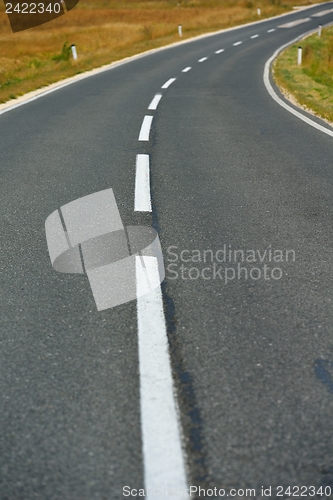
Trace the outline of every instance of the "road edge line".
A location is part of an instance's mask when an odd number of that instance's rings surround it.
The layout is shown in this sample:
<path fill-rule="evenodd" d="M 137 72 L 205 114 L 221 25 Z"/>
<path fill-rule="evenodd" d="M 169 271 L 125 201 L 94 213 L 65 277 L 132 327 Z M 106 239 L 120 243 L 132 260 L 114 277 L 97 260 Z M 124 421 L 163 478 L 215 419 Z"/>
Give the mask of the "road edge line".
<path fill-rule="evenodd" d="M 264 84 L 270 96 L 282 107 L 309 125 L 326 134 L 333 137 L 333 130 L 318 123 L 312 119 L 308 116 L 295 109 L 291 106 L 277 94 L 272 85 L 270 80 L 271 72 L 271 66 L 273 62 L 284 49 L 290 46 L 308 36 L 316 32 L 319 29 L 317 28 L 304 33 L 291 41 L 278 48 L 268 60 L 266 61 L 264 69 L 263 78 Z M 328 27 L 333 25 L 333 22 L 331 22 L 323 26 Z M 299 108 L 306 112 L 301 106 Z M 316 118 L 321 119 L 320 116 Z"/>

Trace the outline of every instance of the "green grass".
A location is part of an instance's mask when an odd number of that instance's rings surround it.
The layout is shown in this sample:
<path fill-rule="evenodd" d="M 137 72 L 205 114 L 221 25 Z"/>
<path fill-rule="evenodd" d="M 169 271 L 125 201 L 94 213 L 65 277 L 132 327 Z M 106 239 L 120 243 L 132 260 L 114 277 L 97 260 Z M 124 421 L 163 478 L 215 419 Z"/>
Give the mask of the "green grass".
<path fill-rule="evenodd" d="M 302 105 L 313 111 L 314 113 L 330 122 L 333 122 L 333 27 L 322 30 L 321 38 L 316 33 L 288 48 L 280 54 L 273 66 L 273 72 L 276 83 L 284 91 L 291 95 Z M 303 50 L 302 64 L 298 67 L 297 60 L 297 53 L 299 45 Z"/>

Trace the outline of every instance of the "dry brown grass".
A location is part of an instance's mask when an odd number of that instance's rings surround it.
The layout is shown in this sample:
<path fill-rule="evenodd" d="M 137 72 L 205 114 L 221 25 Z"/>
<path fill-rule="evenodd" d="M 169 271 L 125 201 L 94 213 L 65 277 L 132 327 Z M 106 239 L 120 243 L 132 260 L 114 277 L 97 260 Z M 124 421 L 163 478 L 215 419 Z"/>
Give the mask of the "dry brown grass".
<path fill-rule="evenodd" d="M 12 98 L 61 79 L 152 48 L 178 41 L 177 26 L 182 23 L 185 38 L 206 32 L 257 20 L 257 7 L 261 7 L 263 18 L 289 11 L 292 6 L 305 4 L 307 0 L 261 0 L 255 1 L 249 0 L 135 0 L 81 0 L 79 6 L 69 13 L 47 24 L 15 34 L 11 32 L 8 20 L 0 0 L 0 102 L 4 102 Z M 65 42 L 76 44 L 79 55 L 79 61 L 56 61 L 52 58 L 60 53 Z"/>

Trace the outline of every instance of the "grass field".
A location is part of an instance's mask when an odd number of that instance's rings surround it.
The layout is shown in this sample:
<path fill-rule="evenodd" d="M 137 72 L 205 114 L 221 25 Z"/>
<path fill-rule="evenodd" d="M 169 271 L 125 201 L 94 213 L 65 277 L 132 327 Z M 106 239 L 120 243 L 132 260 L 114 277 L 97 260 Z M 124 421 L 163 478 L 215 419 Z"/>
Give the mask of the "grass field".
<path fill-rule="evenodd" d="M 293 97 L 298 103 L 312 111 L 319 116 L 333 123 L 333 27 L 322 30 L 321 38 L 316 34 L 310 36 L 285 50 L 276 60 L 273 69 L 275 81 L 283 91 Z M 297 60 L 297 51 L 299 46 L 303 48 L 302 65 L 298 67 Z"/>
<path fill-rule="evenodd" d="M 11 32 L 9 22 L 5 13 L 4 3 L 0 0 L 0 102 L 5 102 L 27 92 L 76 74 L 146 50 L 171 43 L 179 40 L 177 28 L 180 23 L 183 27 L 183 39 L 206 32 L 257 20 L 257 7 L 261 8 L 262 18 L 286 12 L 296 5 L 304 5 L 311 0 L 127 0 L 81 0 L 78 6 L 67 14 L 47 24 L 14 34 Z M 67 61 L 66 52 L 63 48 L 65 43 L 69 45 L 76 44 L 79 56 L 78 62 L 73 62 L 71 56 Z"/>

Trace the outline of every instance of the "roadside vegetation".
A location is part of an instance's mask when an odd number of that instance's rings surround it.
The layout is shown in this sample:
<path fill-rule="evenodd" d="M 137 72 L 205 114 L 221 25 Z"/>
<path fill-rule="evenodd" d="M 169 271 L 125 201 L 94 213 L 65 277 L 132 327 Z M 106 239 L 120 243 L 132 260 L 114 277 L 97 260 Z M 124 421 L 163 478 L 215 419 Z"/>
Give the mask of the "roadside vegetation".
<path fill-rule="evenodd" d="M 178 24 L 183 26 L 183 39 L 211 31 L 253 21 L 258 19 L 257 9 L 261 8 L 261 19 L 293 10 L 292 6 L 311 4 L 310 0 L 120 0 L 81 0 L 78 6 L 67 14 L 45 25 L 14 34 L 11 32 L 9 22 L 5 13 L 4 3 L 0 1 L 0 103 L 13 99 L 27 92 L 76 74 L 131 55 L 180 40 L 178 33 Z M 71 43 L 76 45 L 79 58 L 77 62 L 73 62 L 69 49 Z"/>
<path fill-rule="evenodd" d="M 274 77 L 277 84 L 286 95 L 317 115 L 332 123 L 333 121 L 333 27 L 323 29 L 320 38 L 317 33 L 310 36 L 290 47 L 280 54 L 274 64 L 273 69 Z M 302 63 L 299 67 L 297 61 L 297 53 L 298 47 L 302 47 Z"/>

